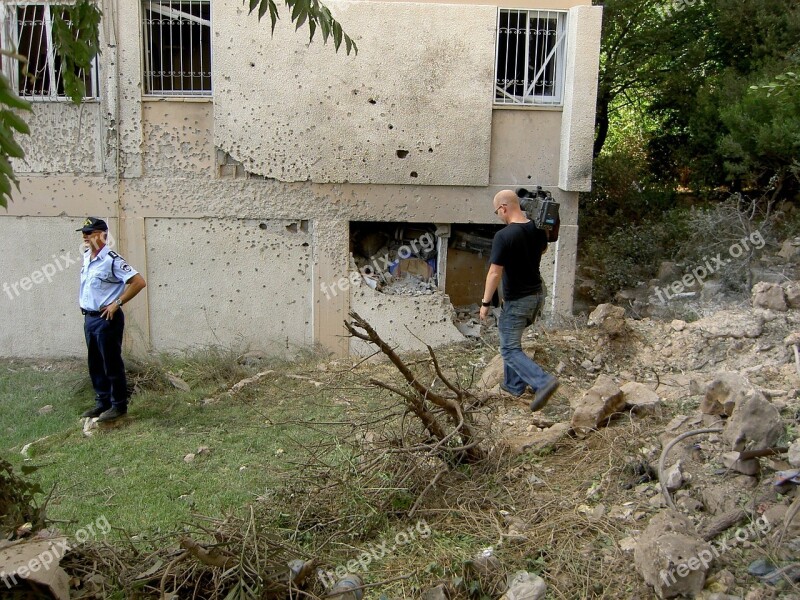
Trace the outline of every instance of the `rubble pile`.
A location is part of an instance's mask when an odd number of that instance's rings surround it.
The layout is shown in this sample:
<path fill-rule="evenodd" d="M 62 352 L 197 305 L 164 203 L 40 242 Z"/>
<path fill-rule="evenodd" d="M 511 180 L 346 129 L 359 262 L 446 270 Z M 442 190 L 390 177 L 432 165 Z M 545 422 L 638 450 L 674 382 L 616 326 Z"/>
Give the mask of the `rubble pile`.
<path fill-rule="evenodd" d="M 563 385 L 542 414 L 531 415 L 525 406 L 531 398 L 506 398 L 507 409 L 499 413 L 494 424 L 507 448 L 514 453 L 544 456 L 548 460 L 596 437 L 639 434 L 626 442 L 639 450 L 614 472 L 614 466 L 586 492 L 588 503 L 577 507 L 578 512 L 594 519 L 609 519 L 619 534 L 615 544 L 628 556 L 639 576 L 659 598 L 747 599 L 796 598 L 800 585 L 800 490 L 800 313 L 793 299 L 797 283 L 756 282 L 748 305 L 729 304 L 694 321 L 626 318 L 620 308 L 602 304 L 589 317 L 589 328 L 533 333 L 523 345 L 545 368 L 558 373 Z M 489 362 L 477 387 L 495 391 L 502 377 L 502 361 L 499 356 Z M 615 495 L 620 472 L 633 474 L 628 502 Z"/>

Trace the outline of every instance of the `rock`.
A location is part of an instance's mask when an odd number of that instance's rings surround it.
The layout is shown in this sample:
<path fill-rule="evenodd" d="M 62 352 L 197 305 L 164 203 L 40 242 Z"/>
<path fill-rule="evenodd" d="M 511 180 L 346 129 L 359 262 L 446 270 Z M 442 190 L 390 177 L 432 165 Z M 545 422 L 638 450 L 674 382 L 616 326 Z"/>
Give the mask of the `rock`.
<path fill-rule="evenodd" d="M 600 304 L 589 316 L 587 324 L 590 327 L 596 326 L 605 334 L 611 337 L 616 337 L 627 331 L 627 326 L 625 322 L 625 312 L 624 308 L 610 304 Z"/>
<path fill-rule="evenodd" d="M 758 450 L 772 447 L 784 432 L 784 426 L 779 411 L 759 393 L 758 393 L 738 403 L 727 423 L 723 432 L 723 439 L 736 451 L 750 450 Z"/>
<path fill-rule="evenodd" d="M 665 478 L 665 485 L 669 491 L 674 492 L 678 490 L 682 485 L 684 480 L 682 470 L 682 464 L 679 459 L 674 465 L 665 470 L 664 474 Z"/>
<path fill-rule="evenodd" d="M 502 563 L 494 554 L 493 548 L 490 547 L 483 550 L 471 560 L 465 563 L 465 570 L 469 571 L 475 579 L 479 581 L 483 593 L 491 596 L 504 593 L 506 589 L 505 573 Z"/>
<path fill-rule="evenodd" d="M 443 583 L 435 587 L 426 590 L 420 595 L 420 600 L 449 600 L 449 595 L 448 595 L 446 586 Z"/>
<path fill-rule="evenodd" d="M 769 309 L 784 312 L 788 309 L 783 289 L 779 284 L 760 281 L 753 286 L 752 291 L 752 303 L 753 307 L 758 308 Z"/>
<path fill-rule="evenodd" d="M 189 453 L 185 455 L 183 459 L 185 463 L 189 463 L 193 461 L 194 460 L 196 455 L 193 453 Z"/>
<path fill-rule="evenodd" d="M 730 416 L 737 404 L 755 393 L 755 389 L 746 377 L 734 372 L 719 372 L 706 386 L 704 392 L 705 396 L 700 405 L 700 410 L 703 414 L 714 415 L 722 415 Z"/>
<path fill-rule="evenodd" d="M 97 418 L 81 418 L 82 424 L 82 434 L 86 437 L 91 437 L 98 429 Z"/>
<path fill-rule="evenodd" d="M 0 560 L 3 589 L 3 595 L 7 598 L 51 598 L 55 600 L 70 600 L 70 577 L 59 563 L 70 546 L 66 537 L 52 537 L 48 539 L 21 539 L 0 548 Z M 13 587 L 17 591 L 6 591 Z M 26 593 L 20 587 L 31 592 Z M 16 585 L 19 580 L 21 585 Z"/>
<path fill-rule="evenodd" d="M 701 492 L 702 499 L 707 511 L 712 514 L 721 514 L 731 510 L 737 506 L 738 494 L 732 493 L 729 485 L 721 484 L 723 485 L 710 485 L 703 488 Z"/>
<path fill-rule="evenodd" d="M 723 465 L 727 468 L 749 476 L 754 476 L 760 473 L 760 464 L 758 459 L 751 459 L 739 460 L 739 452 L 734 451 L 724 453 L 722 456 Z"/>
<path fill-rule="evenodd" d="M 572 429 L 581 436 L 592 430 L 597 428 L 612 415 L 622 410 L 625 405 L 625 398 L 619 387 L 607 375 L 599 375 L 591 389 L 585 392 L 583 396 L 578 402 L 571 420 Z"/>
<path fill-rule="evenodd" d="M 776 255 L 787 260 L 790 260 L 800 255 L 800 247 L 797 245 L 795 240 L 790 238 L 791 239 L 787 239 L 782 243 L 781 248 Z"/>
<path fill-rule="evenodd" d="M 690 521 L 675 510 L 666 510 L 654 516 L 645 530 L 639 538 L 634 553 L 634 563 L 637 570 L 642 576 L 647 584 L 653 587 L 659 598 L 670 598 L 682 595 L 691 596 L 697 594 L 703 589 L 710 562 L 714 555 L 710 546 L 698 537 Z"/>
<path fill-rule="evenodd" d="M 505 594 L 499 600 L 540 600 L 546 596 L 547 586 L 544 580 L 536 574 L 523 571 L 517 571 L 508 580 L 508 588 Z"/>
<path fill-rule="evenodd" d="M 790 465 L 795 468 L 800 468 L 800 438 L 798 438 L 789 446 L 788 455 L 787 459 Z"/>
<path fill-rule="evenodd" d="M 557 423 L 539 432 L 531 432 L 529 435 L 508 437 L 505 442 L 513 452 L 518 453 L 529 451 L 536 453 L 555 447 L 563 439 L 567 436 L 571 428 L 570 424 L 564 423 Z"/>
<path fill-rule="evenodd" d="M 466 337 L 476 338 L 480 338 L 481 332 L 481 328 L 480 323 L 472 319 L 467 322 L 460 322 L 456 323 L 456 328 Z"/>
<path fill-rule="evenodd" d="M 723 293 L 723 285 L 720 281 L 714 280 L 709 280 L 704 282 L 700 293 L 700 298 L 701 302 L 710 302 Z"/>
<path fill-rule="evenodd" d="M 670 326 L 673 330 L 678 332 L 683 331 L 686 327 L 686 322 L 682 320 L 678 319 L 674 319 L 671 323 Z"/>
<path fill-rule="evenodd" d="M 661 400 L 659 396 L 648 387 L 643 384 L 636 382 L 628 382 L 620 388 L 623 394 L 626 407 L 635 414 L 640 415 L 651 415 L 656 416 L 661 414 Z"/>
<path fill-rule="evenodd" d="M 173 374 L 168 372 L 166 376 L 172 386 L 182 391 L 189 392 L 190 388 L 189 384 L 187 383 L 179 377 Z"/>
<path fill-rule="evenodd" d="M 697 512 L 702 511 L 704 507 L 703 503 L 696 499 L 692 497 L 687 495 L 680 498 L 675 501 L 676 505 L 686 513 L 693 513 Z"/>
<path fill-rule="evenodd" d="M 796 282 L 789 282 L 783 285 L 787 306 L 791 309 L 796 309 L 800 308 L 800 283 Z"/>
<path fill-rule="evenodd" d="M 51 405 L 45 405 L 38 409 L 37 412 L 40 415 L 46 415 L 51 413 L 54 411 L 54 407 Z"/>
<path fill-rule="evenodd" d="M 502 382 L 504 374 L 504 368 L 501 354 L 497 354 L 484 369 L 477 387 L 480 390 L 490 390 Z"/>
<path fill-rule="evenodd" d="M 687 325 L 687 329 L 698 330 L 710 338 L 723 338 L 727 337 L 738 338 L 758 338 L 763 332 L 764 318 L 760 315 L 755 315 L 749 312 L 745 313 L 734 310 L 722 310 Z"/>

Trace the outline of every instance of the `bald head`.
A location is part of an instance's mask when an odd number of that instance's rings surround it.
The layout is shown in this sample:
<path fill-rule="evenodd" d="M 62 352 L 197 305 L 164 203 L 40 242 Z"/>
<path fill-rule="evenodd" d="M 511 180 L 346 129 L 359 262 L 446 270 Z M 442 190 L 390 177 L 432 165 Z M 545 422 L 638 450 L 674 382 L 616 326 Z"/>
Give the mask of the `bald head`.
<path fill-rule="evenodd" d="M 503 190 L 495 195 L 493 202 L 493 207 L 495 210 L 502 205 L 507 205 L 512 210 L 520 208 L 519 199 L 515 192 L 511 190 Z"/>

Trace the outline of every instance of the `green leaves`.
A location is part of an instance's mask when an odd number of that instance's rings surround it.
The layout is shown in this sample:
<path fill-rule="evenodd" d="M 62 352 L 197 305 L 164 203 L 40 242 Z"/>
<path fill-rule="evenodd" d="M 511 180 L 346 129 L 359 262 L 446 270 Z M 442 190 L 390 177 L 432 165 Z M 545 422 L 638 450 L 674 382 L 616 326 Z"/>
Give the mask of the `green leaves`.
<path fill-rule="evenodd" d="M 18 97 L 12 89 L 8 80 L 4 75 L 0 74 L 0 105 L 6 108 L 0 108 L 0 206 L 7 208 L 8 202 L 11 198 L 11 183 L 19 190 L 19 182 L 15 175 L 8 158 L 23 158 L 25 153 L 14 138 L 15 133 L 29 134 L 29 128 L 25 121 L 11 109 L 31 111 L 31 104 Z"/>
<path fill-rule="evenodd" d="M 85 77 L 90 73 L 93 60 L 100 51 L 99 44 L 99 25 L 102 14 L 98 7 L 89 0 L 78 0 L 74 5 L 53 7 L 53 41 L 57 54 L 62 58 L 65 93 L 75 104 L 79 104 L 86 95 Z"/>
<path fill-rule="evenodd" d="M 329 9 L 318 0 L 285 0 L 286 5 L 290 8 L 290 21 L 295 24 L 296 31 L 307 24 L 309 29 L 309 41 L 313 41 L 317 28 L 321 30 L 324 44 L 333 37 L 335 51 L 338 51 L 344 41 L 346 52 L 349 56 L 352 50 L 357 55 L 358 49 L 355 41 L 343 31 L 341 24 L 334 19 Z M 279 16 L 277 7 L 274 0 L 245 0 L 249 5 L 250 14 L 257 9 L 259 22 L 269 11 L 271 23 L 271 29 L 273 33 Z"/>
<path fill-rule="evenodd" d="M 777 96 L 786 92 L 788 88 L 796 87 L 800 87 L 800 76 L 793 72 L 786 72 L 786 73 L 775 76 L 774 80 L 768 84 L 760 85 L 754 85 L 750 86 L 750 90 L 754 91 L 763 90 L 767 90 L 767 96 Z"/>

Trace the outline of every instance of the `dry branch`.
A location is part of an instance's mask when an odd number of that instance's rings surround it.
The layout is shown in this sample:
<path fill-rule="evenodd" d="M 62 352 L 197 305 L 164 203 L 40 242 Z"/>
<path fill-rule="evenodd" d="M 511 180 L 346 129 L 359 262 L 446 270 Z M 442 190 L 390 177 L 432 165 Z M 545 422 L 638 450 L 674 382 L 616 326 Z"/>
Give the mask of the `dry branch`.
<path fill-rule="evenodd" d="M 427 345 L 437 376 L 451 392 L 445 393 L 437 393 L 422 383 L 389 344 L 385 342 L 369 323 L 352 310 L 349 314 L 351 322 L 345 321 L 345 326 L 352 336 L 375 345 L 385 354 L 406 380 L 414 393 L 407 392 L 375 379 L 369 380 L 372 384 L 396 393 L 404 399 L 407 406 L 422 422 L 428 432 L 440 443 L 449 438 L 453 434 L 445 434 L 445 429 L 426 405 L 428 401 L 443 411 L 451 420 L 456 433 L 460 436 L 463 443 L 456 453 L 459 462 L 477 462 L 485 458 L 485 451 L 477 444 L 478 437 L 465 415 L 463 403 L 465 392 L 452 384 L 442 372 L 432 348 Z"/>

